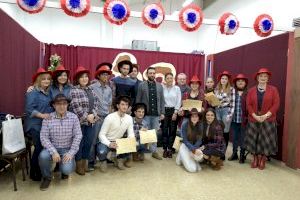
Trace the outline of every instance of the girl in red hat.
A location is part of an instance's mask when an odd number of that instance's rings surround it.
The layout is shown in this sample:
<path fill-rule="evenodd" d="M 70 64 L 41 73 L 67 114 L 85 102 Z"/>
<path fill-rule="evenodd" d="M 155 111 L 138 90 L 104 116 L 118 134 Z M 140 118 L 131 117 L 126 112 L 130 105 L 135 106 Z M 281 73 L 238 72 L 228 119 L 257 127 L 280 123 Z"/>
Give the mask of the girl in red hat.
<path fill-rule="evenodd" d="M 69 82 L 69 77 L 70 71 L 66 69 L 65 68 L 65 67 L 61 65 L 59 66 L 58 66 L 52 74 L 53 82 L 50 88 L 50 95 L 52 100 L 59 94 L 63 94 L 68 98 L 70 98 L 70 91 L 72 86 Z"/>
<path fill-rule="evenodd" d="M 217 85 L 215 89 L 215 93 L 216 97 L 220 100 L 221 103 L 220 106 L 216 107 L 216 113 L 217 119 L 223 122 L 225 126 L 224 131 L 224 138 L 226 143 L 226 147 L 228 146 L 229 136 L 230 127 L 232 119 L 234 113 L 235 103 L 235 90 L 231 85 L 230 80 L 231 82 L 231 74 L 227 71 L 225 71 L 218 75 L 218 81 Z"/>
<path fill-rule="evenodd" d="M 90 153 L 96 133 L 94 124 L 100 119 L 98 115 L 100 106 L 100 101 L 99 99 L 93 90 L 89 85 L 89 77 L 90 71 L 82 67 L 78 67 L 75 74 L 74 79 L 75 86 L 71 90 L 70 94 L 71 98 L 70 109 L 78 116 L 81 126 L 82 134 L 83 136 L 80 145 L 79 149 L 75 157 L 76 163 L 76 172 L 80 175 L 85 175 L 85 171 L 87 171 L 87 161 L 89 158 Z"/>
<path fill-rule="evenodd" d="M 256 74 L 255 78 L 257 82 L 257 85 L 251 88 L 248 92 L 246 102 L 247 100 L 248 120 L 249 120 L 245 138 L 245 147 L 249 152 L 253 154 L 253 160 L 251 164 L 251 168 L 258 168 L 262 170 L 265 168 L 265 163 L 268 156 L 276 154 L 278 149 L 277 138 L 276 115 L 279 108 L 280 103 L 280 99 L 279 94 L 277 88 L 273 86 L 268 84 L 269 80 L 271 76 L 271 72 L 265 68 L 261 68 Z"/>

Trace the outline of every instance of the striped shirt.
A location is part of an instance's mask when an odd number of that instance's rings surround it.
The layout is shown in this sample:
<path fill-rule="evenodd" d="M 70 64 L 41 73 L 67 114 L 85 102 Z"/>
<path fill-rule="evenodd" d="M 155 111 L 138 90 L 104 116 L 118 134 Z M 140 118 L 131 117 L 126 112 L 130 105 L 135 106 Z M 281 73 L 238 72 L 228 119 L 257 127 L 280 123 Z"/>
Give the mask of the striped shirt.
<path fill-rule="evenodd" d="M 229 115 L 233 116 L 234 111 L 235 107 L 235 89 L 232 87 L 230 87 L 230 93 L 229 95 L 225 92 L 222 90 L 223 91 L 219 91 L 216 87 L 215 92 L 216 97 L 220 100 L 221 104 L 219 107 L 219 108 L 230 107 L 228 114 Z"/>
<path fill-rule="evenodd" d="M 238 92 L 236 92 L 235 105 L 234 113 L 233 118 L 233 122 L 238 123 L 242 123 L 242 96 L 240 96 Z"/>

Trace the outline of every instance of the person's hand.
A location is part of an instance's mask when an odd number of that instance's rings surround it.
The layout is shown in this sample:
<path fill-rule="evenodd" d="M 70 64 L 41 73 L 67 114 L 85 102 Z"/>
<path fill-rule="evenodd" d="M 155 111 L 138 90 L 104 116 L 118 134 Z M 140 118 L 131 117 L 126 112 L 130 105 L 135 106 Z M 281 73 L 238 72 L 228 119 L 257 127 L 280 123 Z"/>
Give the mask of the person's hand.
<path fill-rule="evenodd" d="M 266 115 L 262 115 L 261 117 L 260 115 L 260 120 L 261 124 L 263 122 L 267 119 L 267 116 Z"/>
<path fill-rule="evenodd" d="M 204 145 L 199 148 L 202 152 L 205 148 L 205 147 Z"/>
<path fill-rule="evenodd" d="M 89 114 L 87 117 L 87 121 L 92 124 L 95 123 L 95 118 L 93 114 Z"/>
<path fill-rule="evenodd" d="M 144 127 L 143 127 L 139 130 L 143 131 L 147 131 L 148 129 Z"/>
<path fill-rule="evenodd" d="M 64 155 L 63 158 L 62 162 L 65 163 L 67 163 L 71 161 L 73 157 L 68 153 Z"/>
<path fill-rule="evenodd" d="M 172 116 L 172 121 L 176 121 L 177 117 L 177 114 L 175 112 Z"/>
<path fill-rule="evenodd" d="M 57 163 L 60 162 L 61 159 L 59 154 L 57 152 L 53 154 L 52 157 L 53 162 Z"/>
<path fill-rule="evenodd" d="M 181 107 L 180 110 L 178 112 L 178 116 L 184 116 L 184 112 Z"/>
<path fill-rule="evenodd" d="M 195 150 L 195 154 L 198 156 L 202 155 L 202 151 L 199 149 L 201 148 Z"/>
<path fill-rule="evenodd" d="M 46 113 L 40 113 L 38 116 L 39 118 L 44 119 L 50 119 L 50 114 Z"/>
<path fill-rule="evenodd" d="M 160 120 L 164 120 L 165 117 L 164 114 L 161 114 L 160 116 Z"/>
<path fill-rule="evenodd" d="M 33 91 L 34 87 L 35 86 L 29 86 L 26 92 L 29 93 L 32 91 Z"/>
<path fill-rule="evenodd" d="M 116 142 L 112 142 L 109 144 L 109 148 L 113 149 L 117 149 L 117 145 Z"/>
<path fill-rule="evenodd" d="M 255 120 L 260 123 L 262 123 L 262 119 L 261 116 L 259 116 L 255 114 L 252 115 Z"/>
<path fill-rule="evenodd" d="M 232 116 L 231 115 L 227 115 L 226 118 L 226 122 L 230 122 L 232 120 Z"/>

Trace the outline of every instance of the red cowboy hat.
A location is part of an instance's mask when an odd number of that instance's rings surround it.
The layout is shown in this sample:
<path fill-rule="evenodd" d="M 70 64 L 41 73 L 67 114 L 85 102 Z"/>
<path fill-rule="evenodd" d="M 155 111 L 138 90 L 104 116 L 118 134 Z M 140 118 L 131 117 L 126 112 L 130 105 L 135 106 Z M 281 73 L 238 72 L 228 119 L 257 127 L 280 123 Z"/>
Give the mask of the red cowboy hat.
<path fill-rule="evenodd" d="M 101 66 L 95 73 L 95 78 L 99 77 L 97 76 L 103 73 L 108 73 L 110 76 L 112 73 L 112 71 L 111 71 L 109 66 L 105 65 Z"/>
<path fill-rule="evenodd" d="M 266 68 L 260 68 L 258 72 L 256 73 L 254 78 L 256 79 L 254 80 L 257 80 L 257 76 L 262 73 L 267 73 L 270 77 L 272 75 L 270 71 Z"/>
<path fill-rule="evenodd" d="M 190 79 L 189 85 L 193 82 L 198 82 L 199 85 L 203 84 L 202 83 L 200 79 L 199 79 L 197 75 L 193 75 L 191 81 Z"/>
<path fill-rule="evenodd" d="M 231 74 L 227 71 L 223 71 L 223 72 L 219 74 L 217 79 L 219 80 L 217 81 L 220 81 L 222 76 L 225 75 L 227 76 L 230 81 L 231 78 Z"/>
<path fill-rule="evenodd" d="M 248 84 L 248 78 L 243 74 L 239 74 L 233 79 L 233 83 L 236 84 L 236 81 L 241 79 L 245 80 L 247 86 Z"/>
<path fill-rule="evenodd" d="M 76 80 L 78 76 L 84 73 L 86 73 L 90 74 L 90 71 L 87 69 L 81 66 L 79 66 L 76 70 L 74 77 L 74 80 Z"/>
<path fill-rule="evenodd" d="M 48 74 L 52 75 L 51 71 L 46 71 L 44 68 L 40 67 L 39 67 L 35 74 L 32 76 L 32 82 L 34 83 L 39 75 L 48 73 Z"/>
<path fill-rule="evenodd" d="M 57 73 L 62 72 L 66 72 L 69 77 L 69 75 L 70 71 L 66 69 L 65 69 L 63 65 L 59 65 L 61 66 L 58 66 L 54 72 L 52 73 L 54 78 L 55 76 L 56 78 Z"/>

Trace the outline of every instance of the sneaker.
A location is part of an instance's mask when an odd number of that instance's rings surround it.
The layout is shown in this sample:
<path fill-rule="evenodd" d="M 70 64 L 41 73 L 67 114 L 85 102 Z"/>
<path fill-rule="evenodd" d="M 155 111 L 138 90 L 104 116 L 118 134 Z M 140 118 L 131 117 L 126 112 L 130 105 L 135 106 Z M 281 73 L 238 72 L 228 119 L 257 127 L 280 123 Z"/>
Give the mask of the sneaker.
<path fill-rule="evenodd" d="M 86 172 L 91 172 L 95 170 L 95 167 L 93 166 L 88 166 L 86 170 Z"/>
<path fill-rule="evenodd" d="M 155 153 L 152 153 L 152 157 L 158 160 L 162 160 L 162 158 L 157 152 L 153 152 Z"/>
<path fill-rule="evenodd" d="M 48 189 L 51 182 L 51 180 L 47 178 L 43 178 L 43 180 L 40 186 L 40 190 L 45 191 Z"/>
<path fill-rule="evenodd" d="M 107 161 L 101 161 L 100 164 L 100 171 L 104 173 L 108 172 L 107 171 Z"/>

